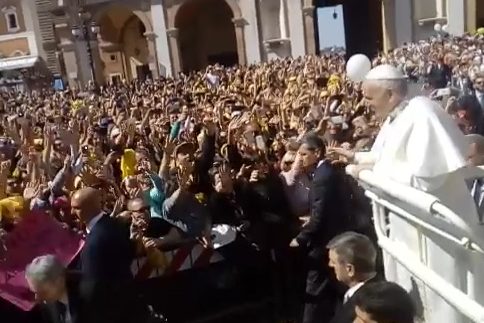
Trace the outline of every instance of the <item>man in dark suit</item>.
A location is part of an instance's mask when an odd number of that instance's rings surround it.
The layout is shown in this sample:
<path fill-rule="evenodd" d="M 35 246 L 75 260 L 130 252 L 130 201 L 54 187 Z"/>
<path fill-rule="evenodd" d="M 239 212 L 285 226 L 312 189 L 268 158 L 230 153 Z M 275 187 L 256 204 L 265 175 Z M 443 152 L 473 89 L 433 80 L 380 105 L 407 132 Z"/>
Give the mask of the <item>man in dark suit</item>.
<path fill-rule="evenodd" d="M 414 323 L 417 312 L 414 302 L 409 294 L 402 287 L 397 284 L 392 282 L 381 281 L 366 284 L 365 288 L 362 288 L 360 293 L 355 296 L 355 318 L 354 323 L 385 323 L 389 322 L 396 323 Z"/>
<path fill-rule="evenodd" d="M 296 238 L 292 240 L 290 247 L 299 247 L 306 253 L 307 265 L 306 287 L 303 323 L 326 322 L 332 318 L 339 294 L 336 281 L 331 278 L 331 273 L 328 267 L 321 264 L 327 263 L 327 255 L 326 244 L 336 235 L 348 230 L 349 224 L 349 216 L 342 206 L 347 202 L 340 187 L 343 183 L 340 173 L 335 170 L 329 161 L 324 160 L 325 148 L 323 140 L 316 135 L 310 134 L 303 138 L 295 163 L 299 163 L 304 172 L 311 180 L 309 195 L 310 205 L 309 222 L 303 226 Z"/>
<path fill-rule="evenodd" d="M 353 232 L 346 232 L 333 238 L 327 245 L 329 252 L 329 266 L 334 270 L 337 280 L 347 286 L 348 288 L 343 298 L 343 304 L 339 307 L 330 323 L 353 323 L 355 316 L 355 298 L 365 287 L 367 283 L 375 282 L 379 280 L 377 276 L 375 265 L 377 256 L 376 250 L 372 242 L 367 236 Z"/>
<path fill-rule="evenodd" d="M 433 62 L 430 66 L 428 70 L 427 79 L 428 77 L 428 82 L 433 89 L 438 89 L 447 87 L 452 77 L 452 72 L 450 68 L 444 61 L 443 57 L 439 57 L 437 61 Z"/>
<path fill-rule="evenodd" d="M 82 307 L 78 292 L 79 277 L 73 273 L 67 272 L 62 263 L 54 255 L 46 255 L 35 258 L 27 267 L 25 274 L 30 290 L 34 293 L 36 301 L 42 304 L 41 309 L 43 322 L 48 323 L 78 323 L 85 322 L 82 317 Z"/>
<path fill-rule="evenodd" d="M 92 323 L 129 323 L 142 321 L 141 314 L 142 308 L 135 292 L 131 266 L 134 256 L 135 250 L 130 238 L 129 229 L 102 211 L 101 194 L 94 188 L 84 188 L 74 193 L 71 200 L 72 211 L 86 226 L 87 236 L 80 256 L 82 277 L 80 287 L 80 295 L 85 306 L 87 322 Z"/>

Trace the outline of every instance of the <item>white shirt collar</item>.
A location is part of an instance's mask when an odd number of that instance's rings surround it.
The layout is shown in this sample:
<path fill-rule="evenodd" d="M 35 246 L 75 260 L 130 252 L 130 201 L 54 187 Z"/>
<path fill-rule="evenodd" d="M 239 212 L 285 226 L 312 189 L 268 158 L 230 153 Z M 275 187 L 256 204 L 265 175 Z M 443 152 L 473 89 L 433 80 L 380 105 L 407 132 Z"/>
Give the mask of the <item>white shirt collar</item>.
<path fill-rule="evenodd" d="M 355 294 L 358 289 L 362 287 L 365 283 L 365 281 L 363 281 L 353 286 L 347 290 L 345 294 L 343 299 L 343 303 L 345 303 Z"/>
<path fill-rule="evenodd" d="M 375 274 L 371 276 L 371 277 L 364 281 L 358 283 L 347 290 L 344 296 L 343 303 L 346 303 L 364 284 L 375 277 Z"/>
<path fill-rule="evenodd" d="M 90 233 L 96 224 L 102 217 L 105 214 L 102 212 L 96 216 L 89 221 L 86 226 L 86 230 L 88 234 Z"/>
<path fill-rule="evenodd" d="M 318 168 L 327 161 L 324 159 L 323 159 L 319 161 L 316 168 Z"/>

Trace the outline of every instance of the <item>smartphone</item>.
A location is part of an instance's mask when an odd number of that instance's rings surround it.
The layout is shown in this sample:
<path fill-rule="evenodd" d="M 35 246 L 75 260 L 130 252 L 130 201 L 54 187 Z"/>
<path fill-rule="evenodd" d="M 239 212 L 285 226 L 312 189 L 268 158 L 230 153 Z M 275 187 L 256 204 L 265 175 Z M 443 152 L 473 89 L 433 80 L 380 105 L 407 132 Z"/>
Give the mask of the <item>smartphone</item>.
<path fill-rule="evenodd" d="M 344 120 L 342 116 L 335 116 L 330 118 L 330 122 L 333 124 L 343 124 L 344 122 Z"/>
<path fill-rule="evenodd" d="M 244 133 L 244 136 L 248 144 L 252 146 L 256 144 L 256 143 L 255 137 L 253 131 L 248 131 Z"/>
<path fill-rule="evenodd" d="M 262 135 L 255 136 L 256 146 L 259 150 L 264 151 L 266 150 L 266 144 L 264 139 Z"/>

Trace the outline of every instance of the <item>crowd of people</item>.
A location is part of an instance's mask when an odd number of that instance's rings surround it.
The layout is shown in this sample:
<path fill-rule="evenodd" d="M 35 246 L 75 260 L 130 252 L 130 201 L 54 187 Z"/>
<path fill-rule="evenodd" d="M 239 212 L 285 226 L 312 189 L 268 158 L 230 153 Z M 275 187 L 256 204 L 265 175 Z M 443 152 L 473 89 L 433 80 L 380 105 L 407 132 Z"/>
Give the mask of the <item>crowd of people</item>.
<path fill-rule="evenodd" d="M 131 263 L 135 257 L 146 255 L 155 266 L 163 266 L 162 253 L 192 243 L 199 243 L 205 248 L 214 248 L 212 228 L 223 224 L 236 232 L 235 238 L 216 249 L 227 262 L 247 271 L 263 271 L 269 262 L 276 262 L 281 269 L 281 283 L 287 291 L 287 309 L 296 300 L 288 294 L 304 267 L 305 295 L 299 299 L 304 305 L 303 322 L 347 322 L 413 322 L 415 310 L 404 290 L 394 284 L 382 281 L 369 206 L 355 180 L 344 173 L 344 167 L 356 152 L 370 150 L 383 122 L 371 109 L 371 98 L 345 76 L 345 58 L 339 54 L 284 59 L 243 67 L 210 66 L 204 71 L 153 80 L 127 82 L 60 91 L 46 90 L 27 93 L 3 92 L 0 113 L 2 117 L 0 147 L 0 235 L 6 236 L 22 218 L 33 212 L 47 212 L 66 228 L 85 236 L 86 242 L 80 254 L 81 287 L 74 289 L 81 296 L 67 299 L 64 289 L 45 287 L 60 277 L 68 287 L 74 279 L 54 257 L 46 256 L 34 260 L 26 270 L 27 280 L 40 301 L 58 301 L 68 306 L 68 310 L 55 307 L 50 313 L 54 318 L 60 310 L 62 319 L 47 322 L 142 322 L 144 315 L 154 317 L 138 299 L 132 283 Z M 453 116 L 464 134 L 483 134 L 484 88 L 483 37 L 466 35 L 461 37 L 439 37 L 403 46 L 375 58 L 372 64 L 392 64 L 402 70 L 412 82 L 418 83 Z M 480 136 L 474 136 L 475 150 L 469 161 L 480 165 L 484 146 Z M 81 321 L 72 309 L 79 302 L 87 309 Z M 375 280 L 373 285 L 356 293 L 363 283 Z M 298 262 L 295 253 L 303 254 L 304 262 Z M 328 283 L 332 292 L 328 298 Z"/>

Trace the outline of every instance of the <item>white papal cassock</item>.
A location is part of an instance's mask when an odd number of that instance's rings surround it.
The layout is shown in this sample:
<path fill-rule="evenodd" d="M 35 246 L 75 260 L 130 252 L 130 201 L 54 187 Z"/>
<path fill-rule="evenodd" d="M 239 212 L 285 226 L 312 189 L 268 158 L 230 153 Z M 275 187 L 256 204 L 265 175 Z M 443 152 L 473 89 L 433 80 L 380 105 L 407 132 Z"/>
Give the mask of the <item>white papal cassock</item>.
<path fill-rule="evenodd" d="M 377 153 L 372 154 L 376 160 L 373 170 L 376 176 L 382 176 L 427 192 L 439 198 L 441 202 L 461 217 L 471 229 L 470 238 L 484 247 L 484 227 L 479 224 L 475 205 L 465 179 L 484 173 L 481 169 L 465 167 L 468 148 L 468 141 L 448 114 L 436 103 L 427 98 L 417 97 L 408 102 L 407 106 L 387 128 L 381 138 Z M 400 217 L 390 214 L 390 238 L 411 251 L 447 281 L 466 293 L 470 293 L 476 301 L 484 305 L 484 262 L 481 256 L 473 255 L 461 247 L 453 245 L 446 240 L 424 230 L 426 238 L 420 239 L 416 229 Z M 461 323 L 466 321 L 455 310 L 434 293 L 413 280 L 406 269 L 391 259 L 385 258 L 385 270 L 387 279 L 398 283 L 410 290 L 418 286 L 418 293 L 424 307 L 425 323 Z M 450 231 L 455 230 L 445 222 L 429 217 L 429 221 L 435 225 Z"/>

